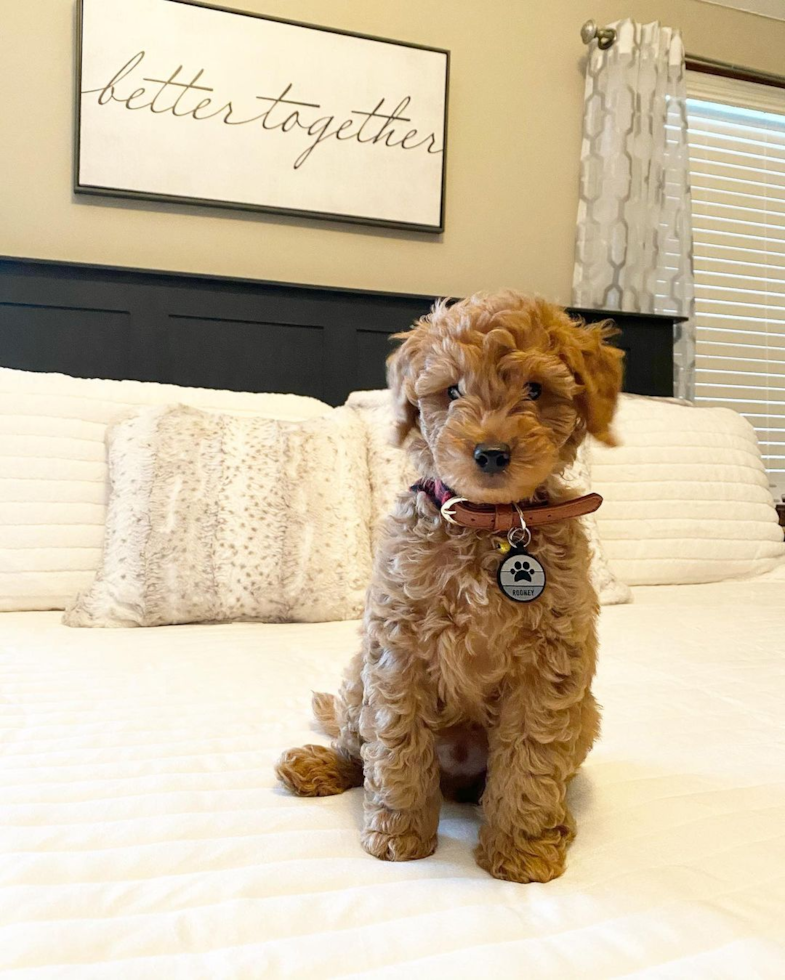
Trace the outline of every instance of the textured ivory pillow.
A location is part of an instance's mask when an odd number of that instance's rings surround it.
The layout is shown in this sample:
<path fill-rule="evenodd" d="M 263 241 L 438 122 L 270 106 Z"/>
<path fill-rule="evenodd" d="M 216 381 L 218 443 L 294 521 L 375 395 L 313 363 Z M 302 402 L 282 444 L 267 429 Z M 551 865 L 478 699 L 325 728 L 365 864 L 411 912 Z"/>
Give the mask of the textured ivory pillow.
<path fill-rule="evenodd" d="M 596 519 L 612 571 L 629 585 L 641 585 L 705 583 L 760 574 L 785 561 L 785 546 L 753 427 L 731 409 L 684 406 L 677 403 L 628 395 L 623 397 L 613 426 L 621 444 L 612 451 L 592 442 L 592 485 L 606 500 Z"/>
<path fill-rule="evenodd" d="M 91 582 L 100 562 L 108 487 L 105 443 L 107 426 L 139 407 L 183 403 L 205 409 L 285 419 L 305 419 L 324 415 L 331 407 L 313 398 L 286 394 L 261 394 L 178 387 L 147 382 L 83 379 L 57 374 L 28 372 L 0 367 L 0 611 L 61 609 Z"/>
<path fill-rule="evenodd" d="M 346 403 L 364 419 L 368 435 L 369 466 L 372 500 L 373 543 L 377 542 L 382 520 L 392 511 L 397 495 L 415 482 L 418 478 L 405 453 L 391 444 L 393 420 L 389 389 L 352 392 Z M 631 590 L 613 574 L 607 562 L 599 535 L 594 514 L 581 518 L 588 535 L 591 554 L 590 574 L 601 604 L 608 605 L 632 602 Z M 563 476 L 578 496 L 592 491 L 588 448 L 585 443 L 580 449 L 575 463 Z"/>
<path fill-rule="evenodd" d="M 243 620 L 318 622 L 359 617 L 370 572 L 370 500 L 364 428 L 351 410 L 336 408 L 322 418 L 294 422 L 208 413 L 182 405 L 142 410 L 138 415 L 111 428 L 109 439 L 110 498 L 102 563 L 92 587 L 79 596 L 63 619 L 70 626 L 150 626 L 211 621 Z"/>

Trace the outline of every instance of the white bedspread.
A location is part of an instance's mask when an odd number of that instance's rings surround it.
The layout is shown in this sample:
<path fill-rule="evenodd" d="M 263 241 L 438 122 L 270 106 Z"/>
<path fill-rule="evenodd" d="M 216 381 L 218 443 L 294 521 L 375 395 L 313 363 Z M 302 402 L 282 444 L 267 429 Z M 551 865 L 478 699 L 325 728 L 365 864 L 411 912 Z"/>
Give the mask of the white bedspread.
<path fill-rule="evenodd" d="M 522 886 L 494 881 L 474 865 L 471 852 L 478 826 L 477 810 L 468 806 L 445 806 L 436 856 L 409 864 L 384 864 L 366 855 L 360 847 L 361 792 L 320 800 L 296 800 L 275 786 L 271 765 L 282 748 L 322 738 L 309 727 L 309 690 L 333 688 L 355 639 L 356 626 L 205 626 L 123 631 L 68 630 L 54 613 L 0 614 L 2 738 L 0 789 L 0 963 L 12 978 L 152 978 L 156 980 L 301 977 L 514 978 L 559 980 L 625 977 L 744 980 L 785 978 L 785 573 L 762 582 L 636 590 L 636 604 L 603 609 L 601 669 L 596 689 L 604 706 L 604 735 L 572 789 L 580 829 L 565 877 L 549 884 Z"/>

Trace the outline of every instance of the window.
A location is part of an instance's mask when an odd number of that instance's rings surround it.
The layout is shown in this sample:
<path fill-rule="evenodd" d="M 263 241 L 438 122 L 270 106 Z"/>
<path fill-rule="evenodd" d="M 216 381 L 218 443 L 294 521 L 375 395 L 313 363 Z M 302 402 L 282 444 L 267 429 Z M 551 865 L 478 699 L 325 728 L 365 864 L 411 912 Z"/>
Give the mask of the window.
<path fill-rule="evenodd" d="M 756 429 L 772 485 L 785 492 L 785 90 L 689 71 L 687 105 L 693 206 L 696 306 L 696 402 L 734 408 L 747 417 Z"/>

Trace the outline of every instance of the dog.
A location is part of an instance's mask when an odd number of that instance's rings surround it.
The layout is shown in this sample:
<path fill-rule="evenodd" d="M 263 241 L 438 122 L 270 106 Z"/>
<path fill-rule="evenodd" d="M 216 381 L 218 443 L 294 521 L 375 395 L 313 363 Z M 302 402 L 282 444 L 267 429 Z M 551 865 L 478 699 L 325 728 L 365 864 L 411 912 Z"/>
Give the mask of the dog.
<path fill-rule="evenodd" d="M 575 828 L 565 791 L 599 733 L 599 710 L 591 691 L 596 659 L 598 600 L 589 579 L 589 548 L 582 522 L 571 518 L 535 526 L 534 515 L 572 498 L 561 477 L 587 433 L 612 446 L 611 424 L 622 380 L 622 352 L 606 342 L 616 331 L 610 323 L 586 326 L 542 299 L 506 292 L 491 296 L 479 294 L 450 305 L 442 301 L 403 335 L 387 366 L 398 443 L 404 445 L 423 481 L 400 496 L 386 525 L 366 603 L 360 651 L 350 663 L 338 696 L 314 694 L 314 713 L 334 739 L 332 746 L 308 745 L 285 752 L 277 764 L 277 776 L 292 792 L 304 796 L 332 795 L 365 784 L 363 847 L 379 859 L 398 861 L 425 858 L 435 851 L 442 794 L 481 801 L 483 817 L 476 854 L 477 863 L 496 878 L 517 882 L 545 882 L 561 875 Z M 539 592 L 529 584 L 542 568 L 546 584 L 532 601 L 518 601 L 498 570 L 511 543 L 518 557 L 511 567 L 526 593 Z M 508 537 L 452 522 L 461 499 L 466 513 L 503 524 L 494 514 L 512 514 Z M 434 488 L 441 488 L 450 497 L 444 504 Z"/>

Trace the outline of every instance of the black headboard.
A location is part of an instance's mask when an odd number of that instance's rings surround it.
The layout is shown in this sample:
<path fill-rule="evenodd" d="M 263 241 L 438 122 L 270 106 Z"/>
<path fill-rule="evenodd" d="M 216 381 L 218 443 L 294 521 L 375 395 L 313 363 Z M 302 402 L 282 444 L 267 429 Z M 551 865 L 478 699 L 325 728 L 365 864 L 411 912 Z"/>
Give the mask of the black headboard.
<path fill-rule="evenodd" d="M 340 405 L 351 390 L 384 387 L 384 362 L 390 349 L 389 334 L 403 329 L 429 310 L 433 297 L 125 269 L 0 257 L 0 365 L 35 371 L 55 371 L 76 376 L 147 380 L 202 387 L 252 391 L 278 391 L 311 395 Z M 610 316 L 623 331 L 618 344 L 627 351 L 626 390 L 648 395 L 672 395 L 672 317 L 578 310 L 589 323 Z"/>

